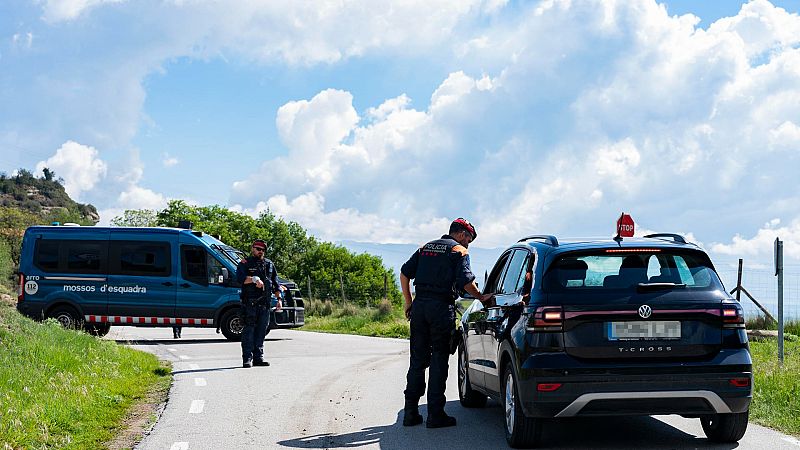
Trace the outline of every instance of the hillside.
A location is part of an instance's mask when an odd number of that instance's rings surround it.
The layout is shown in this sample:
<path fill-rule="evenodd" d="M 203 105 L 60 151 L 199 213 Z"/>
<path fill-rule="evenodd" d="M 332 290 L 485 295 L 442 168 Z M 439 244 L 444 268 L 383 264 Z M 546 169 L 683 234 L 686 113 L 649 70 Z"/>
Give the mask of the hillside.
<path fill-rule="evenodd" d="M 94 224 L 99 221 L 99 216 L 95 207 L 90 204 L 80 204 L 71 199 L 65 190 L 60 180 L 55 179 L 55 173 L 45 168 L 43 177 L 37 178 L 29 171 L 22 169 L 12 176 L 0 174 L 0 207 L 15 209 L 35 214 L 44 219 L 56 219 L 61 218 L 86 224 Z"/>

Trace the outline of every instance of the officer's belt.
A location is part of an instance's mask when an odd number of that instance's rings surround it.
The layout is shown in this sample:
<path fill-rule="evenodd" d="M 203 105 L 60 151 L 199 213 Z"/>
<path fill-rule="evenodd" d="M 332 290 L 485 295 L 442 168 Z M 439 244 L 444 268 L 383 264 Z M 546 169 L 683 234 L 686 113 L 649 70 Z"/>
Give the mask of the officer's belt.
<path fill-rule="evenodd" d="M 415 285 L 416 296 L 419 297 L 430 298 L 444 301 L 448 302 L 452 302 L 456 297 L 452 290 L 448 290 L 444 288 L 432 286 L 422 285 Z"/>

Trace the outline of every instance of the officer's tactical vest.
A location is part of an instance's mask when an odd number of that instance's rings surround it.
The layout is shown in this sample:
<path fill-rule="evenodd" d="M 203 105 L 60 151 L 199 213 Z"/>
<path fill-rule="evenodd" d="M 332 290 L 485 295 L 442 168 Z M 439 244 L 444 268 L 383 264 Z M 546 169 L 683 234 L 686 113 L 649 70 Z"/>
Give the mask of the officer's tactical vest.
<path fill-rule="evenodd" d="M 242 288 L 242 299 L 255 299 L 261 297 L 267 292 L 272 292 L 271 281 L 268 276 L 270 270 L 269 262 L 252 256 L 247 258 L 245 264 L 247 272 L 247 276 L 258 276 L 264 283 L 264 289 L 258 288 L 254 283 L 244 284 Z"/>
<path fill-rule="evenodd" d="M 450 237 L 439 239 L 429 242 L 418 250 L 419 254 L 418 265 L 414 282 L 418 294 L 432 294 L 441 295 L 453 299 L 458 297 L 455 283 L 457 274 L 455 272 L 456 263 L 461 256 L 453 247 L 464 248 L 456 241 Z"/>

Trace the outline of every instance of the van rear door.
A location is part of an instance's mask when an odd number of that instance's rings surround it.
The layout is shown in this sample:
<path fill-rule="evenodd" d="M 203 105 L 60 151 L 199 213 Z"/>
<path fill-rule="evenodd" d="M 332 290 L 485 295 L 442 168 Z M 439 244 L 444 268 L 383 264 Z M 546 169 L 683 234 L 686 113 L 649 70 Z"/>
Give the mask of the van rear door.
<path fill-rule="evenodd" d="M 112 322 L 123 324 L 169 324 L 171 319 L 175 317 L 176 290 L 177 276 L 176 271 L 173 267 L 177 257 L 176 234 L 161 233 L 125 229 L 112 230 L 109 245 L 108 316 L 122 316 Z"/>

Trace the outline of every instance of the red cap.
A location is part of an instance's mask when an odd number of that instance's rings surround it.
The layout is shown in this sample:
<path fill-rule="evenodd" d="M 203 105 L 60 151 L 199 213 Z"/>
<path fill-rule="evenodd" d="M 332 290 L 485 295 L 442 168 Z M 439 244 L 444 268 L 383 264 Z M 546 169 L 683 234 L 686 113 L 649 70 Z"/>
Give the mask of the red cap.
<path fill-rule="evenodd" d="M 474 226 L 466 219 L 462 218 L 457 218 L 452 222 L 451 227 L 457 225 L 464 229 L 471 234 L 473 241 L 477 237 L 477 233 Z"/>
<path fill-rule="evenodd" d="M 267 247 L 264 241 L 260 239 L 257 239 L 253 241 L 252 246 L 254 247 L 258 247 L 264 249 L 265 251 Z"/>

